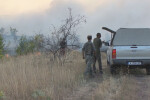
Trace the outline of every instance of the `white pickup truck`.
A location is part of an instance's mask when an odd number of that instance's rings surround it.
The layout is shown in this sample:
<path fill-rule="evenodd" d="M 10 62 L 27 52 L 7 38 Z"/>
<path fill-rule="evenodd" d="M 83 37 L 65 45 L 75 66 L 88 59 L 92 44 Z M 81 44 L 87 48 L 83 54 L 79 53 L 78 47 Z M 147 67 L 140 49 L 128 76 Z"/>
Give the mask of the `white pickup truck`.
<path fill-rule="evenodd" d="M 140 68 L 146 68 L 146 71 L 149 76 L 150 74 L 150 29 L 148 28 L 121 28 L 116 31 L 116 32 L 111 30 L 107 28 L 102 28 L 112 33 L 113 35 L 111 41 L 111 42 L 107 51 L 107 60 L 109 67 L 110 65 L 110 70 L 112 74 L 116 73 L 116 67 L 124 66 L 128 66 L 130 69 L 130 67 L 135 68 L 139 67 Z"/>

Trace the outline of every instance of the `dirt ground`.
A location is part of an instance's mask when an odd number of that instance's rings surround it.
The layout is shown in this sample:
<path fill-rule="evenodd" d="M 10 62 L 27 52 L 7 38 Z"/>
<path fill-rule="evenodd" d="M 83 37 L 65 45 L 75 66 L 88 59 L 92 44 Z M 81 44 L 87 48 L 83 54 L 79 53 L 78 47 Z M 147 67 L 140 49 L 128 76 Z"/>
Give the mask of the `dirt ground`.
<path fill-rule="evenodd" d="M 106 60 L 106 55 L 104 54 L 102 54 L 103 70 L 103 75 L 100 75 L 97 73 L 94 78 L 84 80 L 87 81 L 80 87 L 75 90 L 73 90 L 75 91 L 68 96 L 69 97 L 64 98 L 64 100 L 104 100 L 102 99 L 107 100 L 109 99 L 110 100 L 120 100 L 120 97 L 124 100 L 130 99 L 131 100 L 150 100 L 150 76 L 146 75 L 144 71 L 140 72 L 133 72 L 135 71 L 125 74 L 127 75 L 120 75 L 112 76 L 109 71 L 109 68 L 107 67 Z M 132 82 L 129 82 L 128 86 L 126 83 L 124 84 L 125 88 L 125 90 L 119 90 L 124 92 L 120 92 L 125 94 L 121 94 L 121 96 L 117 96 L 117 94 L 115 98 L 111 99 L 111 97 L 100 98 L 98 97 L 97 99 L 95 96 L 95 92 L 96 94 L 98 87 L 99 89 L 99 85 L 104 84 L 106 80 L 112 77 L 117 80 L 122 77 L 123 76 L 124 76 L 128 79 L 129 77 L 134 83 L 133 85 Z M 99 90 L 102 92 L 103 92 L 103 90 Z M 121 83 L 120 86 L 123 86 Z M 127 97 L 125 96 L 127 93 Z M 135 90 L 134 88 L 135 85 Z M 108 96 L 110 96 L 109 94 Z M 129 89 L 126 89 L 127 88 Z"/>

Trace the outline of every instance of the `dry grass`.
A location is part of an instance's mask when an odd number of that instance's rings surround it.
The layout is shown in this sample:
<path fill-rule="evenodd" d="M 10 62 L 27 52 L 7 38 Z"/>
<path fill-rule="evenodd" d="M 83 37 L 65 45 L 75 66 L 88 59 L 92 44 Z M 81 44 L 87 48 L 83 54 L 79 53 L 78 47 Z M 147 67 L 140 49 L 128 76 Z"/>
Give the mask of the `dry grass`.
<path fill-rule="evenodd" d="M 45 56 L 46 55 L 33 55 L 33 54 L 25 56 L 15 57 L 5 59 L 1 61 L 0 66 L 0 91 L 4 91 L 5 98 L 3 99 L 10 100 L 56 100 L 60 100 L 69 93 L 73 91 L 73 89 L 79 85 L 80 84 L 80 80 L 82 80 L 82 74 L 84 70 L 84 65 L 85 67 L 84 61 L 80 58 L 82 58 L 80 53 L 74 51 L 66 57 L 66 61 L 64 65 L 62 67 L 60 60 L 55 61 L 57 62 L 50 61 L 50 58 Z"/>
<path fill-rule="evenodd" d="M 81 82 L 84 82 L 83 73 L 85 69 L 85 62 L 82 58 L 80 53 L 74 51 L 70 54 L 68 54 L 65 58 L 57 59 L 54 63 L 52 60 L 50 55 L 46 55 L 42 54 L 38 55 L 31 54 L 31 55 L 15 57 L 10 58 L 10 57 L 1 60 L 0 67 L 0 98 L 1 100 L 1 95 L 4 94 L 4 100 L 62 100 L 72 93 L 77 87 L 80 87 Z M 97 82 L 98 86 L 94 92 L 93 90 L 92 96 L 92 100 L 137 100 L 138 96 L 137 91 L 141 90 L 140 89 L 137 83 L 137 81 L 133 75 L 123 75 L 112 77 L 110 74 L 109 70 L 106 66 L 106 56 L 103 52 L 102 54 L 102 58 L 104 73 L 103 78 L 104 78 L 102 83 Z M 132 73 L 143 73 L 143 71 L 134 70 Z M 64 60 L 65 59 L 65 63 L 62 63 Z M 148 83 L 150 81 L 150 77 L 149 79 Z M 100 78 L 102 77 L 97 77 Z"/>
<path fill-rule="evenodd" d="M 126 76 L 123 76 L 119 78 L 110 77 L 109 79 L 105 80 L 104 80 L 102 84 L 99 84 L 99 86 L 97 90 L 96 90 L 94 94 L 96 95 L 93 96 L 94 100 L 137 100 L 138 97 L 137 96 L 138 85 L 137 85 L 135 80 Z"/>
<path fill-rule="evenodd" d="M 137 91 L 142 91 L 139 89 L 141 89 L 137 83 L 138 83 L 138 80 L 135 79 L 136 75 L 143 75 L 145 74 L 145 70 L 138 69 L 134 69 L 130 70 L 130 72 L 128 75 L 127 71 L 125 75 L 124 74 L 123 75 L 124 71 L 123 68 L 120 73 L 120 75 L 112 76 L 111 75 L 109 69 L 106 64 L 107 63 L 106 60 L 106 56 L 103 52 L 102 57 L 103 59 L 102 60 L 104 72 L 105 74 L 103 76 L 103 82 L 99 84 L 97 89 L 91 94 L 93 94 L 92 99 L 93 100 L 139 100 L 138 97 L 139 99 Z"/>

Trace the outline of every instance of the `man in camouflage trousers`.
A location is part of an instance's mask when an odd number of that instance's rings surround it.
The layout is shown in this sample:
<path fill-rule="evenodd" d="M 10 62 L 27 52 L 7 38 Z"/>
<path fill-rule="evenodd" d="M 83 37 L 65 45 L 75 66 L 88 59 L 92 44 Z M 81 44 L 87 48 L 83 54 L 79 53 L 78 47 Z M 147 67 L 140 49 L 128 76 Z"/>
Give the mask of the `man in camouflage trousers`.
<path fill-rule="evenodd" d="M 85 58 L 87 66 L 86 67 L 85 75 L 89 74 L 87 75 L 92 76 L 93 76 L 92 71 L 92 67 L 91 66 L 93 62 L 93 57 L 95 53 L 95 48 L 92 42 L 91 43 L 92 37 L 93 36 L 89 35 L 87 37 L 88 40 L 84 45 L 82 49 L 83 59 Z"/>
<path fill-rule="evenodd" d="M 97 37 L 93 40 L 94 47 L 95 45 L 96 53 L 94 59 L 93 70 L 95 74 L 96 72 L 96 68 L 95 63 L 96 65 L 96 59 L 98 62 L 100 75 L 101 74 L 103 73 L 102 69 L 101 56 L 100 49 L 102 45 L 102 42 L 100 38 L 101 38 L 101 34 L 99 33 L 97 33 Z"/>

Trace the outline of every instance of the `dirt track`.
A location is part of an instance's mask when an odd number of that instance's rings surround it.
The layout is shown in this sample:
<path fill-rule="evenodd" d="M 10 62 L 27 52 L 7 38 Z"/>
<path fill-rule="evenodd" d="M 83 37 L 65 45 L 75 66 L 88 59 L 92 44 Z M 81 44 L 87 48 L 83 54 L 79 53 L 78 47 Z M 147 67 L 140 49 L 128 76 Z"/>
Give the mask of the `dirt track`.
<path fill-rule="evenodd" d="M 102 83 L 104 81 L 101 76 L 97 76 L 93 79 L 91 79 L 87 81 L 85 85 L 82 86 L 75 91 L 74 90 L 73 94 L 68 97 L 69 98 L 63 99 L 66 100 L 95 100 L 94 97 L 93 98 L 95 92 L 98 87 L 98 85 Z M 137 85 L 137 89 L 136 90 L 131 98 L 131 100 L 150 100 L 150 77 L 145 75 L 134 75 L 130 76 L 131 75 L 125 77 L 130 77 L 130 79 L 133 79 Z M 128 92 L 130 92 L 129 90 Z M 131 93 L 130 95 L 132 95 Z M 107 100 L 106 98 L 105 100 Z"/>
<path fill-rule="evenodd" d="M 103 80 L 101 76 L 96 76 L 95 78 L 87 80 L 86 84 L 85 84 L 79 88 L 75 91 L 74 91 L 72 95 L 71 95 L 67 98 L 64 100 L 92 100 L 93 94 L 96 89 L 97 89 L 99 83 L 100 84 Z"/>
<path fill-rule="evenodd" d="M 150 100 L 150 76 L 135 76 L 134 78 L 136 79 L 137 83 L 137 84 L 139 87 L 139 91 L 137 91 L 137 97 L 139 97 L 135 100 Z"/>
<path fill-rule="evenodd" d="M 100 84 L 103 84 L 101 83 L 107 79 L 107 78 L 112 77 L 109 71 L 109 67 L 108 69 L 106 65 L 106 61 L 107 60 L 103 59 L 103 66 L 104 72 L 103 76 L 99 75 L 100 74 L 96 74 L 95 78 L 87 80 L 86 83 L 77 89 L 68 97 L 63 100 L 98 100 L 100 99 L 95 99 L 94 96 L 97 89 Z M 130 94 L 130 85 L 128 85 L 129 91 L 127 91 L 127 93 L 129 92 L 130 96 L 129 94 L 128 99 L 133 100 L 150 100 L 150 76 L 147 76 L 144 72 L 140 73 L 132 73 L 132 72 L 124 76 L 131 79 L 132 80 L 136 83 L 136 89 L 132 93 L 134 94 Z M 117 79 L 121 76 L 112 76 Z M 123 96 L 122 98 L 124 98 L 123 100 L 126 100 Z M 115 100 L 120 100 L 116 98 Z M 107 100 L 106 98 L 105 100 Z M 113 98 L 112 100 L 114 100 Z"/>

